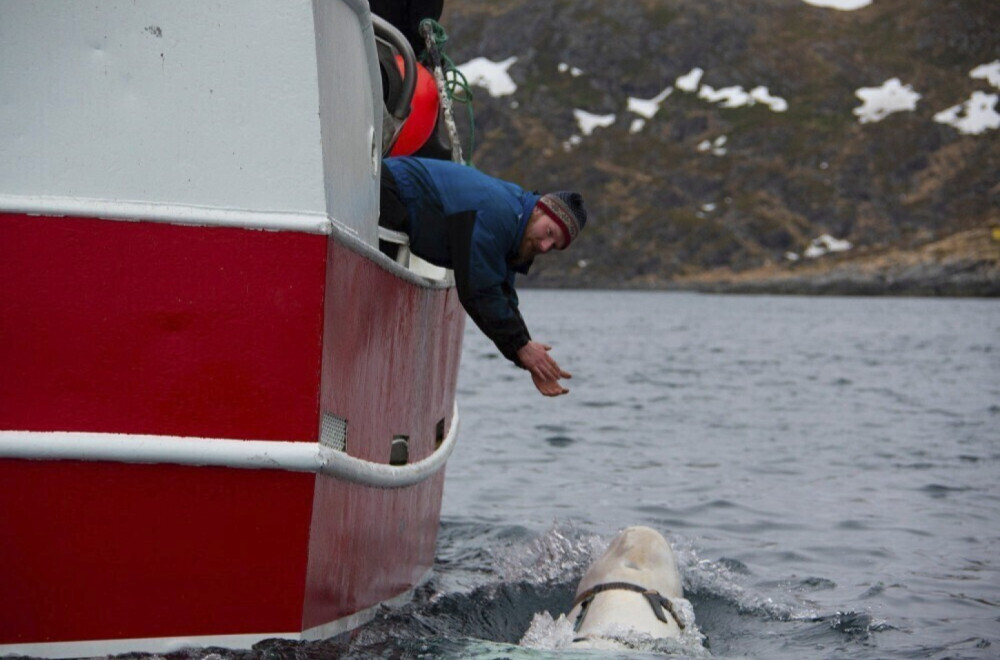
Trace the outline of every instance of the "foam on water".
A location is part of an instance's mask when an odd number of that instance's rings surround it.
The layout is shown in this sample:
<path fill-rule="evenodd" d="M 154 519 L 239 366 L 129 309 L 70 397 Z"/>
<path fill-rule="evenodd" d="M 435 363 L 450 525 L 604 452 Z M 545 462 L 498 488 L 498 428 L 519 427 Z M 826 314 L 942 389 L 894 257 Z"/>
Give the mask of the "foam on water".
<path fill-rule="evenodd" d="M 552 527 L 544 534 L 525 543 L 496 549 L 493 554 L 499 580 L 503 582 L 525 582 L 537 584 L 578 579 L 592 560 L 606 550 L 609 540 L 594 534 L 584 533 L 570 523 L 553 523 Z"/>

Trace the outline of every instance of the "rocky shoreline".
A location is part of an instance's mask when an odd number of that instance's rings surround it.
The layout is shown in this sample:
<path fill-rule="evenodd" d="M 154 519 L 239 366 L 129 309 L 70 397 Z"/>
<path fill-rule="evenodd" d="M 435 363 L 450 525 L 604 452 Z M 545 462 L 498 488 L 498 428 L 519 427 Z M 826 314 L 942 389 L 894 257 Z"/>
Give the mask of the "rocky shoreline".
<path fill-rule="evenodd" d="M 528 286 L 663 290 L 712 293 L 790 295 L 989 297 L 1000 297 L 1000 229 L 982 228 L 960 232 L 913 249 L 888 249 L 857 254 L 828 255 L 805 263 L 770 265 L 737 273 L 726 268 L 704 271 L 673 279 L 646 278 L 629 281 L 605 281 L 601 278 L 590 278 L 577 270 L 577 277 L 539 278 Z"/>
<path fill-rule="evenodd" d="M 534 190 L 577 189 L 585 198 L 592 218 L 574 249 L 541 259 L 520 282 L 523 286 L 863 295 L 998 296 L 997 243 L 984 242 L 991 254 L 972 256 L 928 253 L 923 249 L 958 233 L 1000 226 L 997 129 L 968 130 L 942 121 L 940 115 L 971 107 L 971 99 L 993 99 L 1000 82 L 990 77 L 998 55 L 995 25 L 1000 24 L 1000 2 L 880 0 L 854 13 L 823 9 L 790 0 L 670 0 L 524 2 L 520 0 L 449 1 L 441 23 L 448 26 L 454 60 L 458 65 L 481 59 L 492 73 L 475 87 L 475 149 L 470 122 L 460 121 L 474 164 L 483 171 Z M 912 109 L 886 108 L 872 115 L 871 94 L 895 98 L 888 89 L 920 100 Z M 814 242 L 831 241 L 824 256 L 812 258 Z"/>
<path fill-rule="evenodd" d="M 761 268 L 736 275 L 716 272 L 709 272 L 677 282 L 678 288 L 707 292 L 819 295 L 891 295 L 914 296 L 981 297 L 1000 297 L 1000 229 L 981 228 L 957 233 L 942 240 L 932 242 L 912 250 L 891 249 L 879 253 L 840 257 L 830 256 L 818 259 L 813 263 L 773 268 Z"/>
<path fill-rule="evenodd" d="M 853 272 L 838 270 L 816 275 L 788 276 L 770 278 L 706 281 L 679 281 L 667 288 L 696 292 L 711 293 L 793 295 L 872 296 L 959 297 L 1000 297 L 1000 274 L 994 269 L 990 270 L 978 264 L 948 266 L 932 265 L 874 273 Z"/>

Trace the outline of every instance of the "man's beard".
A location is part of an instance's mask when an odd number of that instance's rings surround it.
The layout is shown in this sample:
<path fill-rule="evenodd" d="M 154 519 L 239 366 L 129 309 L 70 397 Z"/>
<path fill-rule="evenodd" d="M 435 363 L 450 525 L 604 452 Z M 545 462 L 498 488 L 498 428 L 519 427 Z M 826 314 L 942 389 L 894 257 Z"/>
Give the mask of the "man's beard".
<path fill-rule="evenodd" d="M 528 221 L 516 255 L 509 260 L 510 266 L 527 266 L 531 264 L 538 252 L 530 239 L 531 231 L 538 219 L 533 215 Z"/>
<path fill-rule="evenodd" d="M 533 245 L 528 237 L 528 232 L 526 231 L 519 246 L 517 254 L 508 261 L 511 266 L 520 267 L 529 266 L 532 262 L 537 253 L 534 249 Z"/>

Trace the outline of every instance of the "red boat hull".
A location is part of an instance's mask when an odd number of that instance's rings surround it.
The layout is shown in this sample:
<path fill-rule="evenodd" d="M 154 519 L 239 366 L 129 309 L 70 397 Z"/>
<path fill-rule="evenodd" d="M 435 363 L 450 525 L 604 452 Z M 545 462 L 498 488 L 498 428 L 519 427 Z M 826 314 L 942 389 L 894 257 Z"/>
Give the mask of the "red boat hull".
<path fill-rule="evenodd" d="M 411 463 L 430 456 L 451 427 L 464 317 L 453 288 L 422 286 L 332 235 L 0 213 L 0 430 L 140 435 L 319 444 L 322 415 L 346 420 L 348 456 L 387 464 L 393 437 L 407 436 Z M 29 645 L 96 640 L 170 640 L 235 636 L 246 639 L 337 632 L 337 622 L 411 589 L 432 566 L 444 471 L 406 488 L 382 489 L 302 471 L 0 458 L 0 648 L 42 648 Z"/>

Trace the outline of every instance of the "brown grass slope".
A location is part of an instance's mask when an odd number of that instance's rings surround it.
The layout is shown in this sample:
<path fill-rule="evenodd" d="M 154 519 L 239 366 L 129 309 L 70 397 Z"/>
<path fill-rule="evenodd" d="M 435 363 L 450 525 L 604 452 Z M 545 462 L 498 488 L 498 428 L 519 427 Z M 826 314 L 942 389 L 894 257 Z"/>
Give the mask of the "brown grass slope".
<path fill-rule="evenodd" d="M 480 55 L 495 60 L 518 56 L 510 73 L 519 87 L 514 96 L 495 98 L 475 87 L 476 135 L 475 164 L 483 170 L 539 190 L 570 187 L 585 193 L 593 220 L 573 250 L 538 262 L 527 281 L 542 286 L 643 287 L 713 286 L 719 289 L 758 281 L 758 290 L 965 295 L 996 295 L 1000 287 L 997 248 L 987 228 L 1000 223 L 999 130 L 971 136 L 934 121 L 934 113 L 967 100 L 973 91 L 1000 93 L 985 81 L 968 77 L 974 67 L 1000 58 L 1000 4 L 992 0 L 879 0 L 867 8 L 849 13 L 812 7 L 798 0 L 553 0 L 449 0 L 442 20 L 450 35 L 448 51 L 458 64 Z M 696 66 L 706 71 L 701 82 L 717 89 L 740 84 L 746 91 L 761 85 L 788 102 L 787 112 L 774 112 L 765 105 L 727 109 L 676 89 L 642 131 L 631 134 L 627 97 L 651 98 Z M 852 111 L 861 104 L 854 91 L 896 77 L 922 95 L 915 111 L 892 114 L 880 122 L 861 124 Z M 849 254 L 791 263 L 785 253 L 800 253 L 822 233 L 849 240 L 855 247 Z M 565 142 L 580 131 L 573 117 L 574 107 L 596 114 L 616 114 L 616 121 L 567 150 Z M 699 143 L 726 137 L 724 156 L 698 151 Z M 962 269 L 940 269 L 941 252 L 952 250 Z M 906 278 L 885 275 L 893 258 L 906 267 Z M 584 70 L 580 77 L 558 72 L 562 62 Z M 842 277 L 822 279 L 832 270 Z"/>

